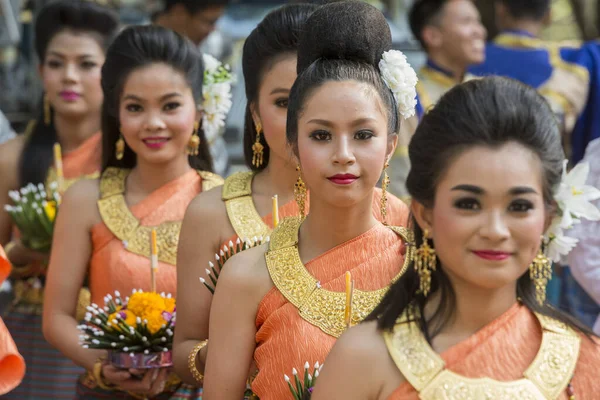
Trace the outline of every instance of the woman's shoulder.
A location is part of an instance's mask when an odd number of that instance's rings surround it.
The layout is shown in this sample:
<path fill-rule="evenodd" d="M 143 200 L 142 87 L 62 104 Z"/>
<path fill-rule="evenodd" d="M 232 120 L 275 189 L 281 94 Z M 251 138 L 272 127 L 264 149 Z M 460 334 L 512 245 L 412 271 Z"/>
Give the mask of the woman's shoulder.
<path fill-rule="evenodd" d="M 16 137 L 7 141 L 7 142 L 0 144 L 0 171 L 10 172 L 12 174 L 17 171 L 19 161 L 23 150 L 25 145 L 26 140 L 24 135 L 20 135 Z"/>
<path fill-rule="evenodd" d="M 227 222 L 227 214 L 225 205 L 221 198 L 222 186 L 218 186 L 206 191 L 204 191 L 198 194 L 190 203 L 186 212 L 186 218 L 201 224 L 205 227 L 207 223 L 211 223 L 211 229 L 214 229 L 220 225 L 217 224 Z"/>
<path fill-rule="evenodd" d="M 93 223 L 99 222 L 100 216 L 98 209 L 97 203 L 100 198 L 100 186 L 99 179 L 81 179 L 68 188 L 64 194 L 62 200 L 61 209 L 68 208 L 74 213 L 81 216 L 86 215 L 93 219 Z"/>
<path fill-rule="evenodd" d="M 268 244 L 264 244 L 246 250 L 231 257 L 225 264 L 222 272 L 219 278 L 219 286 L 222 280 L 227 281 L 226 286 L 233 287 L 237 290 L 245 292 L 250 291 L 257 295 L 255 296 L 259 301 L 268 291 L 272 286 L 270 276 L 266 264 L 264 256 L 268 248 Z"/>

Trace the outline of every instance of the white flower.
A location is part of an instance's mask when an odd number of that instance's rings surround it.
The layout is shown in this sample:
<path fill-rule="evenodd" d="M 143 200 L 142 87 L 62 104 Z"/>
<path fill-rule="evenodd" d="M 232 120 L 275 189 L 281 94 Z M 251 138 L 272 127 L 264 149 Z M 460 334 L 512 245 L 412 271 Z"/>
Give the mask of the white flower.
<path fill-rule="evenodd" d="M 561 217 L 555 217 L 552 222 L 545 235 L 546 242 L 548 243 L 547 252 L 548 258 L 555 262 L 560 262 L 562 257 L 567 255 L 578 243 L 578 239 L 566 236 L 561 226 Z"/>
<path fill-rule="evenodd" d="M 379 63 L 379 67 L 384 81 L 393 93 L 398 105 L 399 111 L 403 118 L 406 119 L 414 115 L 417 102 L 416 86 L 418 79 L 415 72 L 408 62 L 406 56 L 401 52 L 397 50 L 391 50 L 383 53 L 382 58 Z"/>
<path fill-rule="evenodd" d="M 211 55 L 209 54 L 203 54 L 203 59 L 205 70 L 211 73 L 215 71 L 221 66 L 221 62 Z"/>
<path fill-rule="evenodd" d="M 600 190 L 585 184 L 589 173 L 589 164 L 585 163 L 578 163 L 571 171 L 567 173 L 567 161 L 565 160 L 563 166 L 563 174 L 561 182 L 555 194 L 555 198 L 562 212 L 562 218 L 561 227 L 564 229 L 571 228 L 573 224 L 578 223 L 579 219 L 583 218 L 594 221 L 600 220 L 600 210 L 593 204 L 589 201 L 600 199 Z"/>

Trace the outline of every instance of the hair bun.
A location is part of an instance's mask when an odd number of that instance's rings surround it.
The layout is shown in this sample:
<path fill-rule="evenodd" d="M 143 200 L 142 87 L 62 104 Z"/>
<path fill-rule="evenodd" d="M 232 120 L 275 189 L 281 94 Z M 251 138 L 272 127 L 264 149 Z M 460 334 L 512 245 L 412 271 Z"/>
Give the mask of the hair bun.
<path fill-rule="evenodd" d="M 364 62 L 372 65 L 377 68 L 383 52 L 391 49 L 392 41 L 390 28 L 383 14 L 376 8 L 364 2 L 352 0 L 329 3 L 318 8 L 306 22 L 305 30 L 300 39 L 298 50 L 297 74 L 299 74 L 310 66 L 316 59 L 343 59 Z"/>

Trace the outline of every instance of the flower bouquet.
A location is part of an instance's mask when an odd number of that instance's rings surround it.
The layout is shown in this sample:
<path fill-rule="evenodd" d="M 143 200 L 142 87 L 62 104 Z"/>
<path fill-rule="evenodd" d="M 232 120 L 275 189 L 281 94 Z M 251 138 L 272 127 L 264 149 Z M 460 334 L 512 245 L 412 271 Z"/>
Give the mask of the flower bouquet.
<path fill-rule="evenodd" d="M 298 377 L 298 373 L 295 367 L 292 371 L 293 379 L 293 385 L 291 379 L 286 375 L 283 376 L 295 400 L 306 400 L 311 398 L 312 392 L 322 367 L 318 362 L 314 366 L 313 373 L 308 372 L 310 367 L 307 361 L 304 366 L 304 375 L 302 380 Z"/>
<path fill-rule="evenodd" d="M 215 255 L 216 267 L 213 262 L 209 262 L 209 269 L 204 269 L 210 281 L 209 283 L 205 278 L 200 277 L 200 281 L 213 295 L 220 274 L 225 263 L 234 255 L 243 251 L 260 245 L 269 241 L 269 236 L 264 241 L 262 237 L 258 238 L 254 237 L 252 241 L 248 240 L 242 242 L 238 237 L 235 244 L 231 241 L 221 249 L 219 253 Z"/>
<path fill-rule="evenodd" d="M 84 323 L 78 327 L 82 333 L 80 337 L 83 348 L 108 350 L 108 362 L 119 368 L 133 368 L 137 369 L 160 368 L 172 366 L 172 351 L 173 334 L 176 318 L 176 308 L 175 301 L 170 294 L 147 292 L 134 289 L 130 297 L 123 299 L 118 291 L 113 296 L 109 294 L 104 299 L 105 304 L 103 308 L 95 304 L 89 306 Z"/>
<path fill-rule="evenodd" d="M 9 195 L 15 205 L 5 205 L 5 209 L 12 219 L 19 230 L 21 235 L 20 239 L 24 246 L 33 250 L 46 253 L 50 251 L 52 240 L 55 220 L 58 206 L 61 200 L 60 194 L 58 192 L 58 182 L 53 182 L 47 187 L 41 183 L 37 185 L 29 184 L 17 191 L 10 191 Z"/>
<path fill-rule="evenodd" d="M 207 54 L 203 54 L 203 59 L 205 67 L 203 82 L 203 99 L 202 108 L 204 112 L 202 127 L 209 143 L 212 143 L 218 135 L 220 131 L 225 125 L 225 119 L 232 105 L 231 85 L 235 80 L 228 65 L 224 65 L 218 60 L 212 56 Z"/>

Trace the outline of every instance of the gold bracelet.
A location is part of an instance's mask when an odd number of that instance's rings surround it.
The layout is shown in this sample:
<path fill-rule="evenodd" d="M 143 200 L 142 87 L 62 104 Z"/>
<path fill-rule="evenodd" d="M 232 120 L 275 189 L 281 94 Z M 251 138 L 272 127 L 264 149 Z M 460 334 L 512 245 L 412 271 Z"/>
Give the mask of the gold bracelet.
<path fill-rule="evenodd" d="M 196 359 L 199 352 L 208 344 L 208 340 L 203 340 L 194 346 L 188 357 L 188 367 L 191 373 L 195 380 L 199 383 L 203 381 L 204 376 L 197 368 L 196 363 Z"/>
<path fill-rule="evenodd" d="M 100 357 L 94 365 L 93 370 L 93 375 L 95 382 L 101 389 L 108 390 L 112 390 L 115 388 L 105 383 L 102 374 L 103 361 Z"/>

